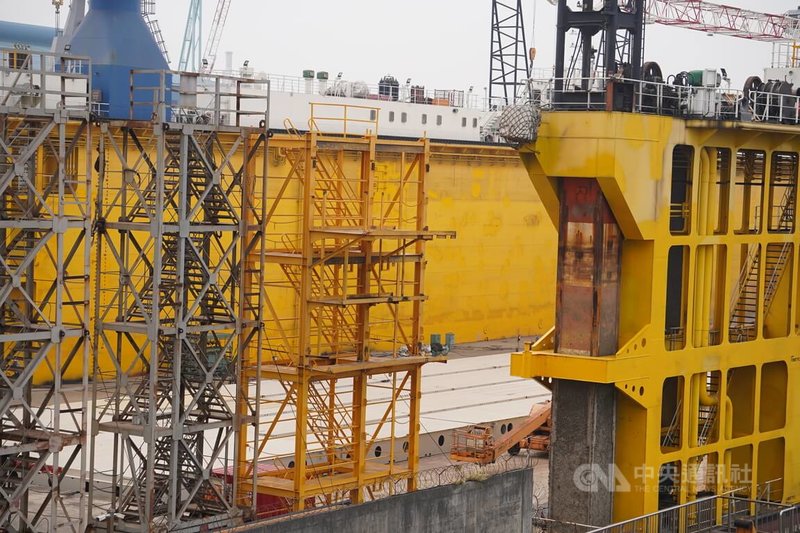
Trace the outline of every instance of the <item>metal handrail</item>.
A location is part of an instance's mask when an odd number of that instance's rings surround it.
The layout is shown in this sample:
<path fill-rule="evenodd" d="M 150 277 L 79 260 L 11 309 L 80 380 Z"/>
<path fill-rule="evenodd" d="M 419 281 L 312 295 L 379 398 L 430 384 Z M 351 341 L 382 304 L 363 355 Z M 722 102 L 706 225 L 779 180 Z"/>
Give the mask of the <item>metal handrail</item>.
<path fill-rule="evenodd" d="M 608 110 L 607 99 L 603 96 L 614 83 L 633 86 L 633 108 L 625 110 L 640 113 L 720 120 L 733 120 L 790 124 L 800 125 L 800 96 L 780 94 L 762 91 L 741 91 L 718 86 L 696 86 L 674 85 L 663 82 L 612 77 L 603 77 L 530 79 L 530 84 L 542 98 L 537 107 L 547 110 Z"/>
<path fill-rule="evenodd" d="M 792 230 L 793 218 L 791 215 L 792 208 L 794 207 L 794 203 L 796 184 L 792 183 L 786 187 L 780 202 L 777 206 L 772 206 L 779 208 L 780 212 L 776 215 L 771 212 L 770 219 L 770 231 L 783 232 L 789 232 Z M 773 229 L 772 225 L 773 219 L 777 219 L 777 226 Z"/>
<path fill-rule="evenodd" d="M 733 320 L 733 315 L 743 292 L 745 286 L 758 254 L 759 249 L 758 245 L 751 246 L 748 252 L 748 256 L 744 264 L 737 282 L 736 288 L 730 302 L 730 306 L 729 310 L 730 314 L 730 323 L 732 326 Z"/>
<path fill-rule="evenodd" d="M 716 503 L 720 497 L 715 495 L 703 498 L 644 515 L 592 530 L 588 533 L 610 533 L 614 531 L 637 531 L 637 528 L 626 528 L 626 526 L 632 526 L 638 523 L 645 523 L 652 518 L 656 518 L 682 511 L 691 507 L 697 507 L 704 503 Z M 741 489 L 736 489 L 726 494 L 731 494 L 739 491 Z"/>
<path fill-rule="evenodd" d="M 15 107 L 34 110 L 47 113 L 60 110 L 82 113 L 88 113 L 92 106 L 91 62 L 90 58 L 26 50 L 8 49 L 0 49 L 0 107 Z"/>
<path fill-rule="evenodd" d="M 670 351 L 682 349 L 685 344 L 686 337 L 685 332 L 685 327 L 679 326 L 681 327 L 673 327 L 665 329 L 665 336 L 666 348 Z"/>
<path fill-rule="evenodd" d="M 800 530 L 800 505 L 798 505 L 793 507 L 784 509 L 779 513 L 779 533 L 798 533 Z"/>
<path fill-rule="evenodd" d="M 800 124 L 800 119 L 797 112 L 800 101 L 800 97 L 793 95 L 788 95 L 764 92 L 765 91 L 751 91 L 748 98 L 749 102 L 749 108 L 752 112 L 755 120 L 762 122 L 770 122 L 775 121 L 786 124 Z"/>
<path fill-rule="evenodd" d="M 357 105 L 319 102 L 310 102 L 311 112 L 309 122 L 309 130 L 319 132 L 323 132 L 319 122 L 326 123 L 340 124 L 341 128 L 334 127 L 333 133 L 341 133 L 346 137 L 350 135 L 362 135 L 367 134 L 378 135 L 378 131 L 380 115 L 380 109 L 375 107 Z M 359 118 L 358 112 L 365 114 L 370 118 Z M 320 114 L 320 110 L 327 110 L 330 115 Z M 360 125 L 359 131 L 354 132 L 353 127 Z"/>
<path fill-rule="evenodd" d="M 531 79 L 530 84 L 535 92 L 542 95 L 540 108 L 553 110 L 564 109 L 575 110 L 579 101 L 572 99 L 567 102 L 559 102 L 558 95 L 579 95 L 585 98 L 585 110 L 607 110 L 606 98 L 592 98 L 592 94 L 599 95 L 606 93 L 610 84 L 626 84 L 634 87 L 634 112 L 683 116 L 696 116 L 687 104 L 697 99 L 705 100 L 710 94 L 714 95 L 717 102 L 725 104 L 725 109 L 712 109 L 700 114 L 703 118 L 732 119 L 741 117 L 747 102 L 742 91 L 718 87 L 705 87 L 674 85 L 662 82 L 612 77 L 607 78 L 595 77 L 586 78 L 565 78 Z"/>
<path fill-rule="evenodd" d="M 670 445 L 672 438 L 676 436 L 680 439 L 681 422 L 682 404 L 682 399 L 679 399 L 677 403 L 676 409 L 667 432 L 662 439 L 662 446 L 667 447 L 678 447 L 680 443 L 679 439 L 676 445 Z"/>
<path fill-rule="evenodd" d="M 381 84 L 371 84 L 337 78 L 322 80 L 297 76 L 281 75 L 261 72 L 257 73 L 242 71 L 213 71 L 226 76 L 238 76 L 244 74 L 255 79 L 257 84 L 269 80 L 272 84 L 273 91 L 283 93 L 321 95 L 369 99 L 381 96 Z M 402 84 L 395 88 L 397 97 L 396 102 L 423 104 L 441 99 L 447 94 L 448 103 L 447 107 L 460 107 L 466 109 L 482 111 L 501 111 L 506 105 L 505 99 L 497 97 L 491 98 L 468 89 L 429 89 L 409 84 Z M 347 96 L 346 85 L 354 87 L 356 84 L 367 92 L 362 94 Z M 541 78 L 552 75 L 552 69 L 534 69 L 534 78 Z"/>
<path fill-rule="evenodd" d="M 771 509 L 781 509 L 781 514 L 797 509 L 784 504 L 751 499 L 734 496 L 747 488 L 736 488 L 719 495 L 705 497 L 631 519 L 592 530 L 588 533 L 613 533 L 617 532 L 659 530 L 658 526 L 651 528 L 650 523 L 655 520 L 655 524 L 661 524 L 665 522 L 671 525 L 680 526 L 680 531 L 692 531 L 696 533 L 709 531 L 723 524 L 732 525 L 734 517 L 739 513 L 737 503 L 746 504 L 748 510 L 752 506 L 765 506 Z M 690 526 L 685 523 L 689 517 L 689 513 L 695 513 L 694 517 L 700 521 L 704 516 L 706 520 Z M 717 515 L 718 511 L 722 511 L 722 522 L 718 524 Z M 717 508 L 727 502 L 727 508 Z M 713 505 L 713 514 L 707 514 Z M 791 531 L 782 529 L 781 533 Z"/>
<path fill-rule="evenodd" d="M 771 501 L 772 492 L 772 488 L 774 484 L 782 483 L 784 478 L 775 478 L 759 484 L 757 488 L 757 497 L 765 501 Z"/>
<path fill-rule="evenodd" d="M 670 220 L 680 220 L 682 224 L 680 228 L 675 230 L 674 233 L 684 234 L 688 232 L 689 228 L 689 218 L 691 214 L 691 210 L 688 202 L 683 202 L 679 203 L 670 203 Z"/>
<path fill-rule="evenodd" d="M 764 305 L 764 316 L 769 312 L 778 284 L 784 273 L 787 258 L 792 245 L 792 243 L 784 243 L 781 250 L 776 266 L 773 270 L 765 288 L 764 295 L 765 302 Z"/>
<path fill-rule="evenodd" d="M 266 85 L 266 90 L 252 87 L 255 80 L 214 75 L 152 69 L 137 69 L 130 71 L 130 118 L 134 120 L 137 108 L 153 109 L 154 118 L 162 122 L 189 122 L 219 126 L 225 125 L 266 127 L 269 110 L 270 88 L 269 81 L 261 82 Z M 232 122 L 224 120 L 227 115 L 233 116 Z"/>

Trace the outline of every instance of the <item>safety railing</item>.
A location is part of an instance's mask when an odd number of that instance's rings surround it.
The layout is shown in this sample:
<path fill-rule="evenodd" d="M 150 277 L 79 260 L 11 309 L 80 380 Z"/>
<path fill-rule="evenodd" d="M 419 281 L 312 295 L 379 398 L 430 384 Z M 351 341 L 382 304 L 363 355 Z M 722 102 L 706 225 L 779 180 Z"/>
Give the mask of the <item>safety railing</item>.
<path fill-rule="evenodd" d="M 664 448 L 675 448 L 679 447 L 681 440 L 681 424 L 682 400 L 678 400 L 670 425 L 666 428 L 662 428 L 661 447 Z"/>
<path fill-rule="evenodd" d="M 658 532 L 678 532 L 697 533 L 705 531 L 711 531 L 716 524 L 717 509 L 722 504 L 718 497 L 711 496 L 646 515 L 593 530 L 590 533 L 635 533 Z"/>
<path fill-rule="evenodd" d="M 253 80 L 215 75 L 161 70 L 133 70 L 130 74 L 130 119 L 217 126 L 256 127 L 266 127 L 269 108 L 269 82 L 255 86 Z"/>
<path fill-rule="evenodd" d="M 718 329 L 692 328 L 693 342 L 698 343 L 698 346 L 713 346 L 721 344 L 721 331 Z"/>
<path fill-rule="evenodd" d="M 790 41 L 773 43 L 771 68 L 797 68 L 800 64 L 800 46 L 795 40 Z M 794 22 L 794 28 L 790 31 L 793 36 L 800 30 L 800 23 L 793 18 L 786 19 Z"/>
<path fill-rule="evenodd" d="M 333 96 L 374 100 L 384 100 L 411 103 L 448 106 L 483 111 L 500 111 L 510 103 L 501 97 L 489 98 L 486 87 L 478 92 L 474 86 L 467 89 L 429 89 L 425 86 L 411 81 L 411 79 L 399 80 L 397 86 L 344 79 L 341 74 L 329 79 L 323 79 L 261 72 L 257 72 L 250 65 L 237 69 L 219 70 L 215 69 L 213 73 L 226 77 L 241 77 L 251 79 L 256 83 L 270 82 L 273 93 L 285 93 Z M 545 79 L 553 76 L 553 69 L 536 68 L 532 70 L 532 79 Z"/>
<path fill-rule="evenodd" d="M 359 81 L 351 81 L 338 78 L 329 80 L 270 74 L 259 74 L 256 79 L 270 80 L 274 92 L 318 95 L 424 104 L 482 110 L 488 110 L 492 104 L 487 97 L 469 90 L 449 89 L 429 89 L 409 83 L 395 85 L 381 84 L 369 84 Z M 501 99 L 493 99 L 494 106 L 503 106 Z"/>
<path fill-rule="evenodd" d="M 779 514 L 778 523 L 779 521 L 779 533 L 800 533 L 800 505 L 794 507 L 781 510 Z"/>
<path fill-rule="evenodd" d="M 751 522 L 756 531 L 776 531 L 780 533 L 790 533 L 779 528 L 781 512 L 790 509 L 790 506 L 774 502 L 759 500 L 753 500 L 735 497 L 722 497 L 724 512 L 722 523 L 729 531 L 735 531 L 737 521 L 744 520 Z"/>
<path fill-rule="evenodd" d="M 785 272 L 787 264 L 790 258 L 793 247 L 793 243 L 784 243 L 781 247 L 778 258 L 773 265 L 768 265 L 768 272 L 769 276 L 766 280 L 764 291 L 764 315 L 766 316 L 769 312 L 775 296 L 777 292 L 778 286 Z"/>
<path fill-rule="evenodd" d="M 592 531 L 597 528 L 594 526 L 573 522 L 568 522 L 535 515 L 532 519 L 532 531 L 535 533 L 547 533 L 551 531 L 557 531 L 561 533 L 587 533 Z"/>
<path fill-rule="evenodd" d="M 723 495 L 709 496 L 636 518 L 592 530 L 591 533 L 625 533 L 670 532 L 703 533 L 717 530 L 722 526 L 727 531 L 735 531 L 735 522 L 746 519 L 754 524 L 757 531 L 778 531 L 782 533 L 796 533 L 792 528 L 797 522 L 798 516 L 795 508 L 779 503 L 757 500 L 736 496 L 742 489 L 735 489 Z M 787 529 L 783 529 L 783 524 L 787 524 Z"/>
<path fill-rule="evenodd" d="M 355 105 L 311 102 L 310 106 L 311 110 L 311 117 L 309 121 L 309 130 L 324 133 L 342 134 L 346 137 L 354 135 L 360 136 L 369 135 L 378 135 L 378 131 L 380 115 L 380 108 Z"/>
<path fill-rule="evenodd" d="M 765 122 L 775 122 L 785 124 L 800 124 L 800 97 L 790 94 L 779 94 L 761 91 L 751 91 L 748 96 L 748 100 L 754 121 Z"/>
<path fill-rule="evenodd" d="M 51 53 L 12 49 L 0 49 L 0 108 L 14 108 L 51 113 L 58 110 L 84 113 L 90 111 L 92 90 L 90 77 L 91 63 L 88 58 L 68 56 Z"/>
<path fill-rule="evenodd" d="M 756 489 L 757 499 L 765 501 L 775 501 L 781 499 L 783 492 L 783 478 L 776 478 L 759 484 Z"/>
<path fill-rule="evenodd" d="M 653 81 L 594 77 L 590 78 L 557 78 L 531 80 L 531 85 L 535 90 L 537 97 L 535 104 L 546 110 L 580 110 L 589 111 L 612 110 L 680 117 L 720 120 L 735 120 L 796 125 L 800 124 L 800 95 L 762 91 L 740 91 L 714 86 L 686 86 Z"/>
<path fill-rule="evenodd" d="M 747 256 L 743 264 L 736 284 L 730 298 L 729 307 L 731 313 L 734 313 L 737 305 L 746 287 L 749 278 L 756 262 L 760 257 L 760 249 L 758 245 L 749 247 Z M 732 317 L 731 318 L 731 322 L 733 322 Z"/>
<path fill-rule="evenodd" d="M 747 102 L 742 92 L 719 87 L 675 85 L 661 82 L 620 78 L 608 78 L 592 77 L 588 78 L 559 78 L 531 80 L 531 85 L 541 96 L 541 107 L 550 110 L 612 110 L 693 118 L 704 118 L 722 120 L 731 120 L 740 118 L 745 115 Z"/>
<path fill-rule="evenodd" d="M 670 203 L 670 227 L 672 232 L 676 234 L 684 234 L 688 233 L 689 227 L 689 223 L 691 212 L 690 205 L 687 201 L 680 203 Z"/>
<path fill-rule="evenodd" d="M 682 350 L 686 342 L 686 333 L 684 327 L 671 327 L 665 329 L 665 346 L 668 351 Z"/>

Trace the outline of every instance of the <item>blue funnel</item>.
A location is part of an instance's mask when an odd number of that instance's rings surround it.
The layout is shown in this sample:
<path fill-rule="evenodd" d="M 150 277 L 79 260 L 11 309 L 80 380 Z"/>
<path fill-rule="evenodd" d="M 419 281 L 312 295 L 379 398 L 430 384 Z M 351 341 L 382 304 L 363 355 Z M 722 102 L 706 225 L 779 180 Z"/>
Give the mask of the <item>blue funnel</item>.
<path fill-rule="evenodd" d="M 101 102 L 108 104 L 108 116 L 112 119 L 129 119 L 131 114 L 130 95 L 130 71 L 136 69 L 168 70 L 168 65 L 142 15 L 141 0 L 91 0 L 88 13 L 68 43 L 71 54 L 90 57 L 92 61 L 92 88 L 101 90 Z M 135 106 L 133 118 L 139 120 L 150 120 L 153 111 L 152 106 Z M 137 76 L 137 85 L 158 86 L 158 75 L 153 75 L 153 80 L 144 80 Z M 152 102 L 152 93 L 142 97 Z"/>

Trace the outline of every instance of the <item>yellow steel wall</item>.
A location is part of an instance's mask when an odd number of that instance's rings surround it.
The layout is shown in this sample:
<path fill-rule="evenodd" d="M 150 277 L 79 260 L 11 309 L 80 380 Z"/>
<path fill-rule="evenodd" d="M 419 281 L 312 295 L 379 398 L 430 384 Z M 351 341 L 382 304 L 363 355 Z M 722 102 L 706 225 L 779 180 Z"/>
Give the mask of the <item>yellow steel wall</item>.
<path fill-rule="evenodd" d="M 564 379 L 617 385 L 615 461 L 631 488 L 614 493 L 614 520 L 623 520 L 658 510 L 663 478 L 661 469 L 677 468 L 678 501 L 692 501 L 705 483 L 717 494 L 744 486 L 754 498 L 769 480 L 783 479 L 771 497 L 795 505 L 800 499 L 800 456 L 797 452 L 800 430 L 800 402 L 796 385 L 800 382 L 800 318 L 799 254 L 790 255 L 770 313 L 763 317 L 765 261 L 759 262 L 758 325 L 753 339 L 742 342 L 731 336 L 732 311 L 741 292 L 740 271 L 748 247 L 797 243 L 798 230 L 771 233 L 762 222 L 760 229 L 745 233 L 737 232 L 732 221 L 742 195 L 729 190 L 730 208 L 708 193 L 717 178 L 709 174 L 700 153 L 721 148 L 765 151 L 767 159 L 765 186 L 770 187 L 774 176 L 769 164 L 775 152 L 798 152 L 794 128 L 776 125 L 703 122 L 625 113 L 559 112 L 546 115 L 535 146 L 525 148 L 531 179 L 551 209 L 550 218 L 558 220 L 557 181 L 560 177 L 592 179 L 598 181 L 625 235 L 622 258 L 619 351 L 612 357 L 583 357 L 553 352 L 553 334 L 523 353 L 512 355 L 511 374 L 522 377 Z M 668 252 L 672 246 L 687 246 L 683 287 L 685 348 L 673 347 L 665 331 L 668 281 Z M 674 146 L 692 146 L 691 230 L 682 235 L 670 231 Z M 726 251 L 725 279 L 717 281 L 722 290 L 715 305 L 724 307 L 716 326 L 722 333 L 715 345 L 706 334 L 710 326 L 708 301 L 716 294 L 709 261 L 699 260 L 712 245 Z M 700 406 L 717 405 L 713 433 L 700 439 Z M 676 379 L 685 384 L 671 393 L 679 399 L 663 417 L 662 404 Z M 721 210 L 729 216 L 727 231 L 713 230 L 714 214 Z M 719 467 L 713 480 L 697 479 L 702 462 Z M 678 442 L 662 444 L 676 412 Z M 709 402 L 707 380 L 717 374 L 717 399 Z"/>
<path fill-rule="evenodd" d="M 545 333 L 554 317 L 556 234 L 516 152 L 510 148 L 449 145 L 434 143 L 427 182 L 428 198 L 428 224 L 431 230 L 456 230 L 456 240 L 433 240 L 427 248 L 426 292 L 429 298 L 425 305 L 423 321 L 425 340 L 432 334 L 454 333 L 457 343 Z M 276 155 L 274 148 L 270 150 L 268 196 L 272 196 L 290 170 L 287 161 Z M 397 167 L 396 154 L 378 157 L 376 172 L 391 171 Z M 295 304 L 290 291 L 284 291 L 274 303 L 280 312 L 291 310 Z M 291 223 L 280 229 L 276 226 L 268 228 L 267 240 L 281 239 L 280 230 L 291 234 L 299 229 Z M 83 371 L 77 359 L 64 379 L 79 380 Z M 38 384 L 52 380 L 50 369 L 43 368 L 35 374 Z M 120 170 L 110 159 L 107 175 L 110 181 L 119 180 Z M 107 253 L 103 258 L 103 272 L 117 270 Z M 296 142 L 285 136 L 276 136 L 274 144 L 286 146 Z M 284 202 L 279 212 L 286 213 L 300 202 Z M 102 373 L 112 372 L 114 368 L 104 368 L 109 358 L 100 356 Z M 94 284 L 96 253 L 92 252 L 91 278 Z M 92 177 L 96 195 L 97 175 Z M 112 292 L 104 291 L 101 297 L 108 298 Z M 47 265 L 40 261 L 39 268 L 48 269 Z M 77 168 L 86 168 L 82 160 Z M 296 197 L 297 189 L 290 191 Z"/>
<path fill-rule="evenodd" d="M 552 324 L 554 313 L 556 250 L 556 233 L 517 155 L 509 149 L 508 158 L 480 157 L 480 148 L 476 147 L 461 155 L 436 155 L 444 150 L 434 144 L 430 173 L 427 184 L 429 198 L 428 219 L 431 229 L 452 229 L 458 231 L 456 240 L 435 241 L 427 247 L 428 266 L 425 291 L 431 296 L 426 304 L 423 324 L 427 339 L 431 333 L 455 333 L 457 343 L 522 335 L 543 334 Z"/>
<path fill-rule="evenodd" d="M 457 343 L 545 333 L 554 316 L 556 234 L 517 154 L 511 149 L 433 144 L 430 168 L 426 182 L 428 194 L 427 220 L 430 230 L 456 230 L 456 240 L 434 240 L 428 244 L 425 290 L 429 298 L 425 304 L 423 319 L 424 339 L 429 340 L 431 334 L 454 333 Z M 299 184 L 294 180 L 288 188 L 267 231 L 267 239 L 272 246 L 295 241 L 294 235 L 288 238 L 279 232 L 296 233 L 301 227 L 293 209 L 298 208 Z M 270 156 L 268 198 L 274 198 L 290 170 L 290 161 L 281 156 L 282 151 L 300 143 L 279 135 L 274 141 Z M 398 154 L 379 154 L 375 167 L 376 179 L 380 182 L 382 173 L 399 173 Z M 272 294 L 273 303 L 280 316 L 294 316 L 292 290 L 282 295 Z M 360 161 L 347 157 L 343 163 L 346 172 L 355 172 Z"/>

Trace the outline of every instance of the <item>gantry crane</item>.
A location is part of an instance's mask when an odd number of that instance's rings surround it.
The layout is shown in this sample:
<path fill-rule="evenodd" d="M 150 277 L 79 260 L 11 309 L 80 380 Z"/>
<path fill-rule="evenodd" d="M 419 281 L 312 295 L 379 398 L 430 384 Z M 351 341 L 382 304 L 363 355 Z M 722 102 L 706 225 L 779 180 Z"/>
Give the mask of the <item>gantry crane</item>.
<path fill-rule="evenodd" d="M 577 9 L 572 9 L 568 4 L 568 0 L 558 0 L 559 14 L 558 26 L 580 31 L 580 36 L 570 58 L 557 53 L 556 76 L 556 91 L 564 81 L 580 78 L 585 85 L 591 77 L 617 74 L 618 69 L 623 68 L 625 77 L 638 78 L 642 75 L 641 66 L 633 57 L 641 55 L 635 48 L 642 48 L 644 41 L 644 27 L 638 20 L 643 18 L 645 22 L 689 29 L 711 34 L 726 35 L 758 41 L 771 42 L 776 44 L 773 56 L 773 66 L 785 66 L 797 63 L 796 47 L 791 44 L 800 37 L 800 18 L 793 16 L 770 14 L 698 0 L 646 0 L 642 2 L 635 0 L 586 0 L 576 3 Z M 606 31 L 600 22 L 602 18 L 600 8 L 605 12 L 610 5 L 618 6 L 620 14 L 615 21 L 617 32 Z M 604 64 L 609 71 L 601 73 L 597 72 L 597 64 Z M 562 47 L 566 45 L 562 37 L 557 47 Z M 566 60 L 565 64 L 559 65 L 558 61 Z"/>

